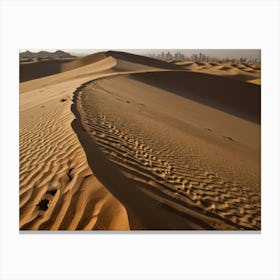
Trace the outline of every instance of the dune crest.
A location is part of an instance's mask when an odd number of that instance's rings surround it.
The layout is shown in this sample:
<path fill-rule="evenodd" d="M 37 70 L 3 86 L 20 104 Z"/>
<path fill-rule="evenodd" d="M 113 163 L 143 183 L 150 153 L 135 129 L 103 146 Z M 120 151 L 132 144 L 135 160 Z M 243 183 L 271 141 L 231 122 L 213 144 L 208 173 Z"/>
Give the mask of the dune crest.
<path fill-rule="evenodd" d="M 88 138 L 92 139 L 95 143 L 88 141 L 86 145 L 80 140 L 85 150 L 90 153 L 90 149 L 94 149 L 95 154 L 100 150 L 109 161 L 103 160 L 102 163 L 92 157 L 88 157 L 89 164 L 96 170 L 97 174 L 107 188 L 125 205 L 129 212 L 136 213 L 144 225 L 150 229 L 151 224 L 145 224 L 149 218 L 147 213 L 143 218 L 143 211 L 138 211 L 146 200 L 149 206 L 150 197 L 182 215 L 190 215 L 190 209 L 205 214 L 204 218 L 193 213 L 191 219 L 196 221 L 197 225 L 210 229 L 213 225 L 220 229 L 234 229 L 238 228 L 257 229 L 260 225 L 260 197 L 254 193 L 259 187 L 259 177 L 254 175 L 258 170 L 259 166 L 251 163 L 258 157 L 257 146 L 252 145 L 259 133 L 259 126 L 226 113 L 186 99 L 156 87 L 157 83 L 152 85 L 142 82 L 151 77 L 157 82 L 162 81 L 177 82 L 178 73 L 170 72 L 153 72 L 129 75 L 133 78 L 122 76 L 103 78 L 88 84 L 78 93 L 76 118 L 81 115 L 81 125 L 86 129 Z M 166 229 L 170 227 L 179 229 L 185 227 L 178 221 L 165 219 L 158 227 Z M 131 194 L 132 187 L 145 193 L 137 205 L 137 199 L 133 200 L 136 195 L 138 199 L 140 194 Z M 248 132 L 246 137 L 232 129 L 236 124 Z M 195 124 L 193 120 L 201 111 L 205 113 L 207 117 L 201 117 Z M 157 215 L 162 216 L 166 208 L 154 210 Z M 127 179 L 122 178 L 121 176 L 113 173 L 114 168 L 123 174 Z M 192 89 L 192 85 L 179 83 L 181 87 Z M 223 135 L 219 136 L 212 134 L 223 129 Z M 112 178 L 113 182 L 108 181 L 108 171 Z M 257 99 L 257 87 L 253 97 Z M 157 96 L 161 96 L 164 101 L 157 100 Z M 238 108 L 238 104 L 232 102 L 232 106 Z M 224 157 L 227 158 L 227 167 L 225 167 Z M 97 168 L 103 165 L 106 171 Z M 224 123 L 215 122 L 222 118 Z M 215 157 L 211 154 L 219 154 L 224 155 Z M 190 73 L 186 73 L 186 81 L 189 77 Z M 233 88 L 230 81 L 228 88 Z M 177 106 L 180 102 L 181 112 Z M 206 125 L 212 127 L 205 130 Z M 242 156 L 243 164 L 238 155 Z M 231 129 L 227 132 L 228 125 Z M 207 162 L 207 168 L 203 165 Z M 169 148 L 172 142 L 173 147 Z M 137 80 L 132 79 L 137 76 Z"/>
<path fill-rule="evenodd" d="M 30 92 L 25 93 L 20 96 L 21 113 L 20 118 L 20 226 L 21 230 L 77 230 L 110 229 L 120 230 L 129 229 L 126 211 L 122 205 L 105 189 L 93 174 L 87 163 L 84 152 L 71 128 L 73 117 L 70 110 L 72 93 L 83 80 L 79 79 L 71 82 L 66 82 Z"/>
<path fill-rule="evenodd" d="M 185 63 L 177 64 L 122 52 L 108 51 L 87 56 L 62 65 L 60 73 L 20 83 L 20 217 L 19 226 L 21 230 L 96 230 L 163 229 L 168 230 L 185 229 L 212 229 L 227 230 L 246 229 L 257 230 L 261 228 L 260 181 L 260 88 L 252 77 L 261 69 L 251 64 L 224 66 L 207 63 Z M 249 83 L 227 78 L 238 74 L 238 66 L 250 79 Z"/>

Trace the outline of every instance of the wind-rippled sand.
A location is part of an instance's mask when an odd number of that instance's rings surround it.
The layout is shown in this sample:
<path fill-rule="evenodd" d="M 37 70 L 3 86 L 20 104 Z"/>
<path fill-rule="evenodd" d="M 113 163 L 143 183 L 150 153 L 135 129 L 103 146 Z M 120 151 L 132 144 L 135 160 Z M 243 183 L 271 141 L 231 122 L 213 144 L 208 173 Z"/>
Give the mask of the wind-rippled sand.
<path fill-rule="evenodd" d="M 175 69 L 167 64 L 155 64 L 148 60 L 138 60 L 133 63 L 133 57 L 119 53 L 109 52 L 83 62 L 75 61 L 68 64 L 69 71 L 22 84 L 20 123 L 20 229 L 74 230 L 115 229 L 119 230 L 136 229 L 209 229 L 229 230 L 261 228 L 260 165 L 260 86 L 224 77 Z"/>

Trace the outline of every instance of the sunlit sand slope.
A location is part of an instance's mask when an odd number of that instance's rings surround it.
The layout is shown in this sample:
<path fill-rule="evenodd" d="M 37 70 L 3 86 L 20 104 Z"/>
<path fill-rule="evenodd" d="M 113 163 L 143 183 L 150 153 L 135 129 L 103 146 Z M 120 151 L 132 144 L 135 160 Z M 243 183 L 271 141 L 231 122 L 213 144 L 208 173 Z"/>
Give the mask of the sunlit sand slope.
<path fill-rule="evenodd" d="M 19 229 L 24 230 L 118 230 L 141 229 L 261 229 L 260 207 L 260 86 L 215 75 L 185 69 L 186 65 L 177 65 L 128 53 L 110 51 L 87 56 L 62 65 L 60 73 L 20 83 L 20 171 L 19 194 L 20 212 Z"/>
<path fill-rule="evenodd" d="M 20 188 L 19 192 L 20 198 L 20 216 L 19 227 L 23 230 L 92 230 L 96 229 L 117 230 L 126 230 L 130 228 L 127 212 L 123 205 L 103 186 L 93 173 L 87 161 L 86 155 L 78 139 L 83 134 L 83 130 L 78 132 L 78 136 L 73 132 L 72 124 L 75 117 L 71 111 L 73 93 L 84 83 L 93 79 L 124 73 L 139 71 L 148 71 L 162 70 L 156 67 L 162 65 L 166 67 L 170 64 L 151 59 L 141 58 L 141 56 L 133 56 L 134 62 L 129 54 L 113 52 L 107 52 L 88 56 L 63 65 L 61 73 L 49 76 L 48 69 L 43 69 L 41 74 L 47 76 L 41 78 L 28 81 L 20 84 Z"/>
<path fill-rule="evenodd" d="M 225 79 L 221 82 L 218 77 L 212 76 L 209 83 L 207 76 L 194 73 L 176 73 L 172 71 L 147 73 L 100 79 L 86 85 L 77 95 L 77 117 L 81 116 L 80 124 L 85 128 L 87 141 L 80 139 L 86 153 L 93 151 L 100 154 L 97 159 L 88 155 L 89 162 L 98 177 L 111 192 L 124 204 L 131 215 L 132 227 L 156 229 L 161 228 L 188 228 L 186 221 L 191 220 L 199 227 L 207 229 L 260 229 L 260 139 L 259 113 L 256 109 L 252 110 L 246 100 L 250 98 L 254 108 L 259 104 L 259 86 L 249 85 L 249 92 L 246 83 Z M 177 216 L 186 216 L 185 222 L 172 219 L 172 217 L 159 220 L 166 208 L 174 210 Z M 142 210 L 150 206 L 151 200 L 159 207 L 152 212 Z M 186 82 L 177 84 L 179 75 L 185 75 Z M 151 215 L 157 221 L 156 225 L 151 222 Z M 241 106 L 236 99 L 237 93 Z M 248 121 L 252 117 L 256 122 Z M 228 98 L 221 97 L 224 93 Z M 138 222 L 133 225 L 133 219 Z M 218 82 L 222 87 L 217 87 Z"/>
<path fill-rule="evenodd" d="M 20 135 L 20 229 L 42 230 L 46 229 L 50 230 L 103 229 L 129 229 L 126 211 L 120 204 L 101 184 L 93 174 L 87 163 L 84 152 L 71 128 L 73 117 L 70 110 L 71 102 L 71 94 L 81 81 L 69 82 L 45 88 L 43 90 L 25 93 L 21 96 Z"/>

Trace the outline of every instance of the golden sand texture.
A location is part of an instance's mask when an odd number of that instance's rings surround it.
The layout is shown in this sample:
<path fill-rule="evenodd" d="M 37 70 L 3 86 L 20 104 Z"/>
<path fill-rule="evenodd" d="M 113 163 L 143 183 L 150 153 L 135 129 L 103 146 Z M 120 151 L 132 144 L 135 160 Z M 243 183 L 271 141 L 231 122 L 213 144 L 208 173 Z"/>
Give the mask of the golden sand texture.
<path fill-rule="evenodd" d="M 219 71 L 233 71 L 234 66 L 206 64 L 209 69 L 185 69 L 181 67 L 193 67 L 191 62 L 185 62 L 178 66 L 148 58 L 119 52 L 103 52 L 67 63 L 61 73 L 20 84 L 20 230 L 117 230 L 140 229 L 217 229 L 222 230 L 261 229 L 260 172 L 260 86 L 221 75 Z M 258 78 L 250 73 L 248 81 Z M 215 68 L 211 73 L 210 66 Z"/>
<path fill-rule="evenodd" d="M 227 62 L 229 63 L 207 62 L 180 61 L 182 62 L 175 62 L 175 64 L 180 66 L 189 71 L 204 73 L 220 76 L 253 83 L 260 85 L 261 83 L 261 67 L 259 63 L 235 63 Z"/>

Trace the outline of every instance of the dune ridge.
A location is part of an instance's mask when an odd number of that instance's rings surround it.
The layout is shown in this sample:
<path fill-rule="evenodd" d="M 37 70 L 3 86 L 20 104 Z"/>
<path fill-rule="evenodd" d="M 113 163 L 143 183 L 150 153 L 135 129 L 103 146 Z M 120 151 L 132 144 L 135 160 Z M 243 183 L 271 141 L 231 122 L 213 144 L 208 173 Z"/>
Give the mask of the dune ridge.
<path fill-rule="evenodd" d="M 128 229 L 128 224 L 126 220 L 126 211 L 104 188 L 96 178 L 88 166 L 84 152 L 72 131 L 71 124 L 73 117 L 69 108 L 71 101 L 71 95 L 63 91 L 74 89 L 78 81 L 70 83 L 65 83 L 60 87 L 61 95 L 55 94 L 55 102 L 48 100 L 46 95 L 50 90 L 40 93 L 40 103 L 21 113 L 20 150 L 20 228 L 32 230 L 73 230 L 82 229 L 87 230 L 109 228 Z M 113 206 L 116 210 L 115 214 L 110 216 L 105 209 Z M 26 97 L 33 98 L 29 92 Z M 32 114 L 33 118 L 28 117 Z"/>
<path fill-rule="evenodd" d="M 258 112 L 248 107 L 239 107 L 234 101 L 227 103 L 214 93 L 212 97 L 220 107 L 214 106 L 203 94 L 203 87 L 197 90 L 197 85 L 207 76 L 194 73 L 172 64 L 126 53 L 110 51 L 71 61 L 61 73 L 20 83 L 20 217 L 19 226 L 21 230 L 68 230 L 191 229 L 216 229 L 225 230 L 248 229 L 255 230 L 261 227 L 260 212 L 259 141 L 260 126 L 258 121 L 254 122 L 234 114 L 235 110 L 258 119 Z M 260 93 L 258 87 L 241 82 L 240 87 L 245 87 L 257 93 L 251 101 L 257 107 Z M 210 74 L 208 88 L 219 82 L 219 77 Z M 231 83 L 237 82 L 224 78 L 224 90 L 232 87 Z M 194 93 L 200 95 L 199 99 L 192 98 Z M 237 83 L 232 86 L 238 88 Z"/>
<path fill-rule="evenodd" d="M 154 69 L 181 69 L 181 67 L 177 65 L 162 61 L 147 57 L 131 54 L 113 51 L 108 51 L 106 52 L 100 52 L 79 58 L 52 59 L 48 59 L 37 61 L 27 61 L 20 63 L 20 82 L 26 82 L 30 80 L 41 78 L 47 76 L 55 75 L 64 72 L 74 70 L 78 68 L 83 67 L 94 64 L 96 67 L 100 67 L 101 71 L 104 71 L 100 65 L 105 64 L 110 60 L 112 64 L 108 67 L 113 71 L 117 72 L 128 71 L 132 71 Z"/>
<path fill-rule="evenodd" d="M 130 74 L 135 78 L 150 84 L 163 88 L 181 95 L 206 104 L 210 104 L 218 108 L 259 123 L 260 122 L 261 108 L 261 93 L 260 86 L 257 85 L 223 77 L 215 76 L 205 73 L 174 71 L 167 71 L 163 72 L 151 72 Z"/>
<path fill-rule="evenodd" d="M 115 162 L 107 158 L 108 154 L 104 149 L 103 144 L 100 149 L 100 141 L 94 139 L 93 135 L 101 134 L 100 140 L 107 143 L 110 148 L 110 144 L 105 140 L 106 138 L 117 141 L 112 134 L 110 129 L 109 134 L 101 127 L 94 127 L 95 133 L 88 133 L 88 126 L 84 123 L 86 116 L 81 101 L 82 96 L 78 95 L 83 91 L 86 86 L 91 84 L 91 82 L 87 82 L 76 91 L 74 97 L 74 103 L 72 110 L 77 119 L 71 124 L 78 137 L 86 153 L 89 164 L 94 172 L 106 187 L 125 207 L 127 211 L 130 227 L 133 230 L 171 230 L 194 229 L 198 230 L 209 229 L 214 229 L 220 225 L 221 221 L 216 221 L 215 216 L 210 219 L 190 209 L 186 212 L 175 199 L 173 201 L 167 196 L 157 193 L 152 193 L 151 190 L 140 188 L 141 181 L 132 180 L 121 172 L 116 166 Z M 225 229 L 236 229 L 236 227 L 230 223 L 222 226 Z M 110 152 L 117 153 L 117 149 L 113 148 Z M 89 130 L 92 132 L 93 127 L 91 124 Z M 138 165 L 139 171 L 142 167 Z M 125 135 L 125 140 L 129 140 Z"/>
<path fill-rule="evenodd" d="M 73 58 L 71 58 L 66 59 L 53 59 L 34 61 L 33 60 L 25 62 L 21 62 L 20 65 L 20 82 L 24 82 L 35 79 L 60 73 L 62 70 L 62 65 L 68 61 L 68 62 L 75 59 Z"/>
<path fill-rule="evenodd" d="M 84 59 L 80 63 L 76 63 L 61 73 L 20 83 L 20 203 L 20 217 L 19 226 L 21 230 L 84 230 L 101 229 L 128 230 L 129 226 L 126 210 L 107 190 L 97 179 L 91 170 L 86 160 L 86 156 L 77 138 L 73 132 L 71 125 L 73 118 L 70 108 L 72 94 L 80 85 L 87 81 L 102 76 L 119 74 L 113 68 L 118 62 L 110 56 L 100 55 L 95 56 Z M 140 72 L 154 67 L 142 65 Z"/>
<path fill-rule="evenodd" d="M 253 83 L 259 85 L 261 84 L 261 69 L 260 64 L 256 63 L 234 63 L 230 62 L 226 63 L 212 62 L 205 62 L 183 61 L 175 62 L 175 64 L 180 66 L 184 69 L 189 71 L 209 74 L 233 79 Z"/>
<path fill-rule="evenodd" d="M 123 77 L 102 78 L 85 86 L 80 93 L 81 95 L 78 107 L 83 120 L 80 124 L 87 130 L 89 138 L 93 139 L 103 152 L 115 166 L 108 167 L 106 177 L 113 168 L 118 169 L 133 182 L 134 187 L 150 192 L 155 192 L 157 196 L 166 195 L 169 199 L 165 200 L 161 197 L 157 197 L 157 201 L 165 201 L 161 203 L 182 214 L 188 212 L 192 209 L 199 210 L 206 215 L 198 224 L 205 222 L 210 230 L 213 225 L 220 229 L 238 228 L 249 229 L 258 229 L 260 225 L 260 197 L 256 195 L 252 181 L 247 185 L 235 183 L 234 175 L 242 176 L 239 170 L 234 172 L 230 181 L 224 174 L 220 176 L 218 172 L 197 166 L 197 162 L 191 159 L 197 156 L 191 150 L 187 151 L 188 162 L 178 163 L 179 154 L 186 150 L 179 150 L 178 154 L 173 155 L 164 151 L 167 147 L 160 147 L 162 138 L 152 147 L 146 144 L 145 141 L 156 141 L 150 133 L 148 137 L 139 137 L 146 132 L 135 129 L 136 118 L 132 116 L 135 109 L 129 114 L 129 107 L 135 101 L 134 96 L 125 96 L 133 100 L 125 100 L 117 94 L 114 96 L 112 89 L 117 89 L 119 84 L 124 84 L 135 93 L 136 89 L 126 82 Z M 173 72 L 136 73 L 131 76 L 163 75 L 166 81 L 168 73 L 173 78 Z M 112 185 L 110 189 L 120 201 L 123 201 L 123 192 L 132 187 L 127 182 L 126 190 L 122 189 L 120 196 Z M 122 130 L 121 126 L 124 122 L 128 126 L 127 119 L 134 123 L 134 128 L 128 132 L 127 126 Z M 136 206 L 137 200 L 133 202 L 133 207 L 124 200 L 123 204 L 128 208 L 141 208 L 140 204 Z M 119 123 L 114 117 L 106 115 L 111 111 L 123 121 Z M 111 102 L 113 95 L 117 101 L 106 110 L 106 106 Z M 113 108 L 117 108 L 125 113 L 124 120 L 120 113 L 116 113 Z M 122 79 L 122 83 L 118 82 L 112 86 L 108 81 Z M 172 224 L 174 228 L 178 227 L 180 229 L 182 225 L 166 221 L 167 224 Z M 95 160 L 92 169 L 102 164 Z M 144 104 L 139 102 L 135 108 L 143 108 Z M 131 212 L 136 211 L 138 217 L 144 214 L 132 209 Z M 111 87 L 102 86 L 106 81 Z M 169 125 L 165 121 L 164 130 Z M 258 177 L 254 184 L 258 186 Z M 140 203 L 148 199 L 143 197 Z M 214 221 L 209 222 L 209 215 Z M 166 224 L 159 227 L 168 228 Z M 148 127 L 153 128 L 151 121 Z M 103 96 L 107 92 L 108 99 Z M 99 103 L 102 104 L 102 110 L 100 110 Z M 173 127 L 171 132 L 176 133 Z M 104 184 L 108 187 L 107 180 Z M 118 180 L 114 179 L 115 185 Z M 175 161 L 171 164 L 173 157 Z M 104 180 L 101 175 L 100 180 Z M 148 93 L 151 94 L 152 88 Z M 145 123 L 149 122 L 146 118 Z M 164 211 L 161 209 L 156 212 Z"/>
<path fill-rule="evenodd" d="M 88 65 L 89 64 L 95 63 L 99 61 L 107 58 L 106 52 L 99 52 L 90 55 L 79 58 L 71 62 L 65 63 L 62 66 L 62 71 L 66 71 L 73 70 L 73 69 Z"/>

